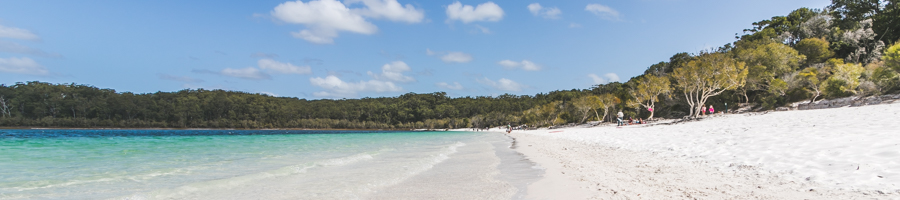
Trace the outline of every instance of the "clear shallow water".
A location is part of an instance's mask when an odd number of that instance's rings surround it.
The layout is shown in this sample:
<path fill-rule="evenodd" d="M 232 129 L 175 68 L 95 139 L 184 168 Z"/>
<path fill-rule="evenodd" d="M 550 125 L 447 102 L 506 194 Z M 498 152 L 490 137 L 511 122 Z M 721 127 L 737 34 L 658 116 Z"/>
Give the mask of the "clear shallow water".
<path fill-rule="evenodd" d="M 521 197 L 524 184 L 537 178 L 542 172 L 529 167 L 533 165 L 505 149 L 497 147 L 510 142 L 505 136 L 495 133 L 451 132 L 328 131 L 276 130 L 0 130 L 0 199 L 204 199 L 219 198 L 312 199 L 333 198 L 348 199 L 365 198 L 383 189 L 392 187 L 425 172 L 459 171 L 458 167 L 441 167 L 445 160 L 455 160 L 462 163 L 483 163 L 488 166 L 462 166 L 466 168 L 493 167 L 493 171 L 482 173 L 502 175 L 509 186 L 504 188 L 518 194 L 509 198 Z M 483 156 L 454 156 L 462 150 L 466 152 L 496 152 Z"/>

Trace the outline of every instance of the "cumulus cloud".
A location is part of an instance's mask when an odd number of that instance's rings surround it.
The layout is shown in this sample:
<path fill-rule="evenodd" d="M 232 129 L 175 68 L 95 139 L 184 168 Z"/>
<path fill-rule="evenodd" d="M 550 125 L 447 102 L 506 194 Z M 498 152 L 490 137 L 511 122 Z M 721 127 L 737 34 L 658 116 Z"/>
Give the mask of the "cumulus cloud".
<path fill-rule="evenodd" d="M 556 7 L 545 8 L 538 3 L 532 3 L 527 6 L 528 10 L 535 16 L 541 16 L 548 19 L 559 19 L 559 15 L 561 14 L 561 10 Z"/>
<path fill-rule="evenodd" d="M 453 84 L 449 84 L 445 82 L 439 82 L 435 84 L 435 85 L 442 89 L 455 90 L 461 90 L 465 88 L 460 84 L 457 82 L 453 82 Z"/>
<path fill-rule="evenodd" d="M 263 72 L 256 68 L 250 67 L 245 68 L 237 69 L 230 68 L 226 68 L 220 71 L 202 70 L 191 70 L 195 73 L 208 74 L 212 74 L 232 77 L 250 80 L 258 80 L 271 79 L 271 76 Z"/>
<path fill-rule="evenodd" d="M 501 7 L 494 3 L 489 1 L 485 3 L 480 4 L 474 7 L 470 5 L 464 5 L 458 1 L 457 1 L 447 6 L 446 13 L 448 18 L 447 23 L 457 20 L 467 24 L 467 23 L 479 21 L 489 21 L 494 22 L 499 21 L 503 18 L 504 12 Z"/>
<path fill-rule="evenodd" d="M 377 74 L 370 71 L 366 73 L 377 80 L 386 81 L 392 81 L 404 83 L 417 81 L 412 77 L 403 75 L 404 72 L 411 70 L 409 66 L 404 62 L 400 61 L 394 61 L 396 62 L 389 63 L 382 66 L 382 74 Z"/>
<path fill-rule="evenodd" d="M 373 34 L 379 29 L 364 18 L 366 17 L 411 23 L 421 22 L 424 17 L 424 11 L 415 8 L 409 4 L 402 6 L 395 0 L 349 0 L 347 4 L 362 3 L 366 7 L 350 9 L 344 4 L 336 0 L 313 0 L 305 3 L 300 0 L 285 2 L 275 7 L 271 13 L 274 18 L 284 22 L 305 25 L 307 29 L 292 33 L 293 36 L 313 43 L 324 44 L 331 44 L 341 31 L 363 34 Z"/>
<path fill-rule="evenodd" d="M 55 53 L 49 53 L 42 50 L 29 47 L 21 45 L 16 43 L 5 41 L 0 40 L 0 52 L 14 53 L 31 55 L 45 57 L 63 57 L 59 54 Z"/>
<path fill-rule="evenodd" d="M 333 43 L 333 38 L 338 37 L 338 31 L 344 31 L 365 34 L 372 34 L 377 31 L 377 27 L 367 21 L 360 15 L 353 12 L 342 3 L 335 0 L 314 0 L 307 3 L 298 0 L 283 3 L 275 7 L 271 13 L 274 18 L 288 23 L 303 24 L 309 28 L 298 32 L 291 32 L 294 37 L 301 38 L 314 43 L 326 44 Z"/>
<path fill-rule="evenodd" d="M 344 3 L 351 4 L 361 2 L 367 7 L 363 9 L 352 9 L 353 12 L 363 16 L 378 19 L 387 19 L 393 21 L 397 21 L 409 23 L 418 23 L 423 21 L 424 17 L 424 11 L 416 8 L 409 4 L 402 5 L 395 0 L 348 0 Z"/>
<path fill-rule="evenodd" d="M 492 88 L 504 91 L 521 91 L 525 86 L 521 84 L 511 80 L 504 78 L 502 78 L 496 81 L 491 80 L 487 78 L 482 78 L 480 79 L 476 79 L 476 82 L 480 83 L 484 85 L 492 87 Z"/>
<path fill-rule="evenodd" d="M 266 58 L 258 60 L 258 68 L 265 70 L 274 71 L 281 74 L 310 74 L 312 69 L 308 66 L 296 66 L 290 63 L 284 63 L 276 61 L 271 59 Z"/>
<path fill-rule="evenodd" d="M 467 53 L 461 52 L 436 52 L 429 49 L 426 49 L 426 55 L 433 56 L 439 56 L 441 60 L 445 62 L 446 63 L 467 63 L 472 61 L 473 60 L 473 56 Z"/>
<path fill-rule="evenodd" d="M 461 52 L 449 52 L 442 56 L 441 55 L 441 60 L 448 63 L 467 63 L 473 60 L 473 57 L 469 54 Z"/>
<path fill-rule="evenodd" d="M 25 29 L 18 28 L 12 27 L 8 27 L 1 25 L 0 26 L 0 38 L 8 38 L 25 40 L 29 40 L 36 41 L 40 40 L 40 37 L 33 33 Z"/>
<path fill-rule="evenodd" d="M 520 68 L 527 71 L 537 71 L 543 68 L 539 65 L 528 60 L 523 60 L 520 62 L 518 62 L 510 60 L 503 60 L 498 62 L 498 64 L 504 67 L 505 69 L 510 70 Z"/>
<path fill-rule="evenodd" d="M 221 75 L 251 80 L 256 80 L 271 79 L 271 76 L 262 72 L 258 69 L 251 67 L 247 68 L 236 69 L 228 68 L 223 69 L 220 73 Z"/>
<path fill-rule="evenodd" d="M 614 73 L 608 73 L 603 75 L 603 77 L 601 77 L 595 74 L 588 74 L 587 76 L 591 78 L 593 80 L 594 84 L 605 84 L 611 82 L 617 82 L 621 81 L 618 75 Z"/>
<path fill-rule="evenodd" d="M 620 18 L 620 13 L 614 9 L 611 8 L 607 6 L 599 4 L 588 4 L 585 8 L 585 10 L 590 12 L 604 19 L 612 21 L 618 21 Z"/>
<path fill-rule="evenodd" d="M 31 59 L 26 57 L 18 58 L 13 57 L 11 58 L 0 58 L 0 72 L 33 75 L 48 75 L 49 71 L 43 66 Z"/>
<path fill-rule="evenodd" d="M 191 77 L 183 76 L 177 76 L 165 74 L 159 73 L 161 74 L 157 74 L 158 77 L 163 80 L 168 80 L 181 82 L 190 83 L 197 83 L 204 82 L 204 80 L 196 79 Z"/>
<path fill-rule="evenodd" d="M 310 83 L 315 86 L 322 88 L 327 91 L 314 92 L 313 95 L 321 97 L 356 97 L 359 92 L 398 92 L 403 90 L 403 88 L 398 86 L 391 82 L 385 81 L 374 80 L 354 82 L 346 82 L 335 76 L 331 75 L 324 78 L 316 77 L 310 79 Z"/>

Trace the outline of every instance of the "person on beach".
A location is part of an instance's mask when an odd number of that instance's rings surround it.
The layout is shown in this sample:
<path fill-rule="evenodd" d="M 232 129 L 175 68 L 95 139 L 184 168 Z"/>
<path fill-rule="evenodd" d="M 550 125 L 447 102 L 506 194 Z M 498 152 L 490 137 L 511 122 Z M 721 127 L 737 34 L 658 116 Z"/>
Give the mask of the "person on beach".
<path fill-rule="evenodd" d="M 701 115 L 706 115 L 706 110 L 708 108 L 704 105 L 703 105 L 700 110 L 701 111 Z"/>
<path fill-rule="evenodd" d="M 617 126 L 625 125 L 624 124 L 624 120 L 623 122 L 624 115 L 621 110 L 617 113 L 616 117 L 617 115 Z"/>
<path fill-rule="evenodd" d="M 710 105 L 709 108 L 709 113 L 710 115 L 714 114 L 715 111 L 713 105 Z"/>

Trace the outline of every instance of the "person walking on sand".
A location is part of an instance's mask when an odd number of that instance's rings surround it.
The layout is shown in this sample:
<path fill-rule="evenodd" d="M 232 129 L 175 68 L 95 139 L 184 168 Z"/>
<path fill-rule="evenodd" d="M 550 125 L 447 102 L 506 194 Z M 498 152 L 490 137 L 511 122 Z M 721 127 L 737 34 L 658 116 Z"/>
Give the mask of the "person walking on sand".
<path fill-rule="evenodd" d="M 623 117 L 624 119 L 624 115 L 621 110 L 617 113 L 616 117 L 617 115 L 617 126 L 620 126 L 624 124 Z"/>
<path fill-rule="evenodd" d="M 709 114 L 712 115 L 713 115 L 715 111 L 713 105 L 710 105 L 709 108 Z"/>

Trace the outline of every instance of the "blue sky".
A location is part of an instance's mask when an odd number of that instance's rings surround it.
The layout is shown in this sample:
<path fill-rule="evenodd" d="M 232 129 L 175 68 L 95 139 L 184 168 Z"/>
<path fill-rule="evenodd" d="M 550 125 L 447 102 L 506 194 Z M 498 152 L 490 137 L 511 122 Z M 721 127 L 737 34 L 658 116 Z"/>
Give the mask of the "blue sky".
<path fill-rule="evenodd" d="M 640 74 L 649 66 L 680 52 L 695 52 L 733 42 L 734 36 L 753 22 L 788 13 L 800 7 L 823 8 L 831 2 L 826 0 L 689 1 L 685 0 L 585 1 L 475 1 L 367 0 L 267 1 L 0 1 L 0 84 L 34 81 L 87 84 L 103 88 L 140 93 L 180 90 L 186 88 L 223 89 L 310 99 L 394 96 L 409 92 L 424 93 L 444 91 L 453 96 L 482 96 L 505 94 L 531 95 L 554 90 L 584 89 L 598 83 L 626 79 Z"/>

